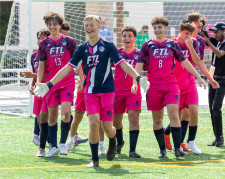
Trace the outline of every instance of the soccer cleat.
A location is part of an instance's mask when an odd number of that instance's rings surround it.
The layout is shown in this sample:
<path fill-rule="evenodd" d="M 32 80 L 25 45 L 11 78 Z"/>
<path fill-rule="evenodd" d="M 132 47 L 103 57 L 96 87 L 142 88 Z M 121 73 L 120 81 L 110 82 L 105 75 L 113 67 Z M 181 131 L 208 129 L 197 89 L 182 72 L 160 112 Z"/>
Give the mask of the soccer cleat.
<path fill-rule="evenodd" d="M 170 142 L 170 135 L 164 134 L 166 147 L 168 150 L 172 150 L 172 146 Z"/>
<path fill-rule="evenodd" d="M 167 156 L 166 149 L 160 149 L 160 152 L 158 156 L 160 158 L 165 158 Z"/>
<path fill-rule="evenodd" d="M 59 146 L 60 155 L 67 155 L 68 153 L 66 146 L 66 144 L 64 144 L 60 143 Z"/>
<path fill-rule="evenodd" d="M 109 143 L 109 145 L 108 151 L 107 152 L 107 156 L 106 157 L 108 161 L 112 161 L 114 159 L 116 152 L 116 143 L 114 143 L 110 145 Z"/>
<path fill-rule="evenodd" d="M 39 147 L 39 149 L 36 155 L 36 157 L 45 157 L 45 149 L 43 149 Z"/>
<path fill-rule="evenodd" d="M 121 150 L 125 143 L 124 140 L 123 140 L 121 145 L 117 145 L 116 148 L 116 154 L 120 154 L 121 152 Z"/>
<path fill-rule="evenodd" d="M 34 134 L 33 140 L 32 140 L 34 144 L 40 146 L 40 139 L 38 135 Z"/>
<path fill-rule="evenodd" d="M 216 138 L 214 141 L 207 145 L 210 146 L 215 146 L 216 142 Z"/>
<path fill-rule="evenodd" d="M 184 151 L 183 152 L 182 147 L 178 147 L 180 148 L 176 148 L 174 152 L 175 152 L 175 156 L 178 157 L 180 157 L 186 155 Z"/>
<path fill-rule="evenodd" d="M 73 142 L 69 140 L 66 144 L 66 149 L 68 153 L 70 152 L 74 145 L 74 143 Z"/>
<path fill-rule="evenodd" d="M 74 143 L 77 147 L 80 143 L 84 143 L 88 141 L 88 138 L 87 137 L 83 137 L 76 135 L 74 138 Z"/>
<path fill-rule="evenodd" d="M 88 167 L 99 167 L 99 161 L 92 160 L 87 166 Z"/>
<path fill-rule="evenodd" d="M 183 143 L 181 143 L 181 146 L 184 152 L 191 152 L 192 150 L 187 148 L 185 144 Z"/>
<path fill-rule="evenodd" d="M 196 154 L 201 154 L 201 150 L 197 147 L 194 141 L 190 141 L 186 143 L 186 146 L 191 149 L 192 149 L 192 152 Z"/>
<path fill-rule="evenodd" d="M 220 147 L 224 146 L 224 138 L 222 136 L 220 137 L 216 140 L 215 145 L 216 147 Z"/>
<path fill-rule="evenodd" d="M 104 145 L 99 145 L 99 154 L 102 155 L 106 155 L 107 153 L 104 147 Z"/>
<path fill-rule="evenodd" d="M 58 148 L 54 147 L 52 147 L 51 150 L 49 150 L 48 154 L 45 155 L 45 157 L 49 158 L 50 157 L 54 157 L 54 156 L 59 154 L 59 152 Z"/>
<path fill-rule="evenodd" d="M 135 152 L 129 152 L 129 157 L 136 158 L 141 158 L 141 155 L 140 155 Z"/>

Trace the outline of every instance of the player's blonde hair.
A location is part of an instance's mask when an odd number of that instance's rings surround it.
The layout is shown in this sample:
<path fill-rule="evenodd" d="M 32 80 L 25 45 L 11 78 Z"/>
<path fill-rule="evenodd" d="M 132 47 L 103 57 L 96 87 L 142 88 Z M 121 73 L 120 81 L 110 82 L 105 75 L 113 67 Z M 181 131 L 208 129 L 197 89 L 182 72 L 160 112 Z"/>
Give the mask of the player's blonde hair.
<path fill-rule="evenodd" d="M 184 20 L 180 22 L 180 26 L 179 27 L 181 31 L 187 30 L 188 31 L 192 33 L 195 31 L 195 24 L 189 20 Z"/>
<path fill-rule="evenodd" d="M 153 26 L 157 24 L 162 24 L 166 26 L 170 25 L 169 24 L 169 22 L 167 18 L 163 16 L 157 16 L 153 18 L 151 22 L 152 27 Z"/>
<path fill-rule="evenodd" d="M 89 15 L 84 18 L 84 22 L 91 20 L 95 20 L 98 24 L 101 22 L 99 16 L 93 15 Z"/>
<path fill-rule="evenodd" d="M 187 16 L 188 20 L 193 21 L 191 22 L 197 21 L 201 18 L 201 14 L 198 12 L 193 10 L 191 11 L 187 14 Z"/>
<path fill-rule="evenodd" d="M 46 25 L 48 25 L 48 24 L 51 20 L 56 21 L 57 21 L 60 26 L 62 26 L 64 19 L 59 13 L 53 12 L 49 12 L 45 14 L 43 18 L 43 20 L 44 20 Z"/>

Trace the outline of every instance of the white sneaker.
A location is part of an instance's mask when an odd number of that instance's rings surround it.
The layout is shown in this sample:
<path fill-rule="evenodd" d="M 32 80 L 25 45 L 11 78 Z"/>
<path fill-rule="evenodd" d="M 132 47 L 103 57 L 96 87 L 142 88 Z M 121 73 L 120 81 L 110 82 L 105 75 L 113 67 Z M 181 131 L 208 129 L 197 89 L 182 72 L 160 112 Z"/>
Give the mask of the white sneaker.
<path fill-rule="evenodd" d="M 66 144 L 64 144 L 60 143 L 59 146 L 59 150 L 61 155 L 67 155 L 68 153 L 67 149 L 66 148 Z"/>
<path fill-rule="evenodd" d="M 74 144 L 73 142 L 69 140 L 66 144 L 66 149 L 68 153 L 69 153 L 72 148 L 73 148 Z"/>
<path fill-rule="evenodd" d="M 201 154 L 202 152 L 201 151 L 196 145 L 194 141 L 190 141 L 186 143 L 186 146 L 191 149 L 192 149 L 192 152 L 196 154 Z"/>
<path fill-rule="evenodd" d="M 45 149 L 43 149 L 39 147 L 39 149 L 36 155 L 36 157 L 44 157 L 45 155 Z"/>
<path fill-rule="evenodd" d="M 46 158 L 50 157 L 54 157 L 54 156 L 59 154 L 59 152 L 58 148 L 54 147 L 52 147 L 51 150 L 49 150 L 48 154 L 45 155 L 45 157 L 48 157 Z"/>
<path fill-rule="evenodd" d="M 83 137 L 76 135 L 74 138 L 74 143 L 76 146 L 80 144 L 80 143 L 84 143 L 88 141 L 88 138 L 87 137 Z"/>
<path fill-rule="evenodd" d="M 34 134 L 33 140 L 32 140 L 34 144 L 40 146 L 40 139 L 38 135 Z"/>
<path fill-rule="evenodd" d="M 99 145 L 99 154 L 102 155 L 106 155 L 107 153 L 104 147 L 104 145 Z"/>

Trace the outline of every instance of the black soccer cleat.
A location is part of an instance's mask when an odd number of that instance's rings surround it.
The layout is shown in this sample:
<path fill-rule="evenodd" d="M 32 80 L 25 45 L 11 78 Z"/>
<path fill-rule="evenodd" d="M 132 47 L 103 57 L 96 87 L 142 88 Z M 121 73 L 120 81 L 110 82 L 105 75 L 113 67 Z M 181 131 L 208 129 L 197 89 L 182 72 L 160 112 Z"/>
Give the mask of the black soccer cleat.
<path fill-rule="evenodd" d="M 215 146 L 216 142 L 216 138 L 215 140 L 207 145 L 208 146 Z"/>
<path fill-rule="evenodd" d="M 160 158 L 165 158 L 167 156 L 166 149 L 160 149 L 160 152 L 158 156 Z"/>
<path fill-rule="evenodd" d="M 89 167 L 99 167 L 99 161 L 93 160 L 86 166 Z"/>
<path fill-rule="evenodd" d="M 220 147 L 224 146 L 224 138 L 222 136 L 220 137 L 216 140 L 215 145 L 216 147 Z"/>
<path fill-rule="evenodd" d="M 136 158 L 141 158 L 141 155 L 140 155 L 135 152 L 129 152 L 129 157 Z"/>
<path fill-rule="evenodd" d="M 121 150 L 123 147 L 125 143 L 124 140 L 123 140 L 121 145 L 117 145 L 116 148 L 116 154 L 121 154 Z"/>
<path fill-rule="evenodd" d="M 113 142 L 109 142 L 109 146 L 106 157 L 108 161 L 112 161 L 114 158 L 116 154 L 116 141 L 115 143 Z"/>
<path fill-rule="evenodd" d="M 179 148 L 181 147 L 175 149 L 175 155 L 176 157 L 180 157 L 186 155 L 184 151 L 181 149 Z"/>

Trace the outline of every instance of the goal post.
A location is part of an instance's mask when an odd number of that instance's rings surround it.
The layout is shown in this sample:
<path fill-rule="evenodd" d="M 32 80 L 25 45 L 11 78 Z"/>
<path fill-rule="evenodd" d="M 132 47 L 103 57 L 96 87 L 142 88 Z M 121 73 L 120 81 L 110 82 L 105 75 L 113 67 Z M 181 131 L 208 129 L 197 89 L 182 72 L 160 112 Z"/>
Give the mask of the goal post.
<path fill-rule="evenodd" d="M 125 25 L 133 25 L 139 32 L 144 24 L 149 26 L 149 38 L 154 37 L 153 30 L 150 24 L 152 18 L 156 16 L 163 15 L 168 18 L 170 24 L 166 34 L 167 38 L 172 38 L 178 34 L 179 24 L 181 20 L 186 19 L 186 15 L 189 11 L 194 10 L 200 12 L 203 16 L 207 16 L 209 24 L 214 24 L 220 21 L 225 21 L 224 17 L 225 11 L 225 0 L 218 0 L 214 1 L 204 0 L 143 0 L 139 1 L 131 0 L 73 0 L 15 0 L 13 4 L 7 30 L 4 46 L 0 46 L 1 57 L 0 66 L 0 73 L 1 77 L 0 82 L 0 113 L 10 113 L 28 116 L 32 114 L 32 100 L 27 89 L 29 84 L 29 80 L 23 78 L 21 74 L 22 71 L 31 67 L 30 62 L 30 57 L 32 53 L 38 49 L 36 36 L 36 32 L 46 27 L 42 19 L 45 13 L 52 11 L 59 12 L 72 27 L 68 35 L 76 39 L 77 45 L 79 45 L 87 40 L 83 26 L 83 20 L 86 15 L 93 14 L 104 18 L 106 27 L 109 27 L 113 35 L 113 41 L 118 47 L 122 47 L 121 34 L 121 28 Z M 211 59 L 209 58 L 204 61 L 208 65 Z"/>

